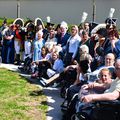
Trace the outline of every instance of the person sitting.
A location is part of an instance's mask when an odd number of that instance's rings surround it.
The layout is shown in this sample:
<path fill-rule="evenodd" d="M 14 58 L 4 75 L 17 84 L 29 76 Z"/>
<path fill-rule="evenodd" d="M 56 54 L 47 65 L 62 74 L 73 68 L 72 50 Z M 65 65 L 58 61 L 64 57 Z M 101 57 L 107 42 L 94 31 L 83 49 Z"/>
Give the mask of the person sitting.
<path fill-rule="evenodd" d="M 82 112 L 80 111 L 81 109 L 81 108 L 86 104 L 80 101 L 81 97 L 86 96 L 84 95 L 92 94 L 90 93 L 94 94 L 99 93 L 97 94 L 103 93 L 106 89 L 110 88 L 111 82 L 112 82 L 111 75 L 111 71 L 110 73 L 109 69 L 105 68 L 101 70 L 99 76 L 101 77 L 95 82 L 91 83 L 82 85 L 81 88 L 78 93 L 78 96 L 76 97 L 73 96 L 73 97 L 69 103 L 68 106 L 67 114 L 69 115 L 66 115 L 66 119 L 64 120 L 69 120 L 72 115 L 76 112 L 79 113 L 77 112 Z M 72 111 L 70 114 L 70 110 L 72 109 Z"/>
<path fill-rule="evenodd" d="M 41 80 L 40 78 L 40 83 L 44 86 L 45 86 L 51 83 L 58 78 L 61 72 L 63 72 L 64 68 L 64 65 L 62 60 L 62 56 L 59 52 L 59 55 L 56 51 L 52 53 L 52 58 L 54 61 L 53 66 L 52 64 L 52 68 L 48 68 L 46 72 L 48 77 L 46 79 L 43 75 L 42 78 Z"/>
<path fill-rule="evenodd" d="M 115 77 L 114 69 L 115 57 L 113 53 L 109 53 L 105 56 L 105 60 L 104 65 L 102 65 L 95 70 L 89 74 L 89 77 L 90 81 L 96 81 L 94 80 L 98 79 L 98 75 L 101 69 L 106 68 L 107 68 L 111 71 L 112 75 L 112 78 L 116 78 Z"/>
<path fill-rule="evenodd" d="M 115 65 L 115 69 L 116 75 L 117 76 L 115 80 L 112 81 L 110 88 L 106 90 L 103 94 L 92 94 L 86 95 L 82 97 L 81 96 L 81 101 L 87 103 L 97 101 L 106 101 L 117 100 L 120 96 L 119 97 L 120 93 L 120 59 L 116 59 Z"/>
<path fill-rule="evenodd" d="M 92 82 L 88 84 L 83 85 L 82 88 L 84 90 L 88 90 L 88 93 L 102 93 L 107 89 L 110 87 L 112 81 L 111 76 L 112 78 L 110 70 L 107 68 L 103 68 L 102 70 L 101 68 L 99 75 L 99 79 L 94 82 Z M 81 93 L 81 90 L 80 91 Z"/>

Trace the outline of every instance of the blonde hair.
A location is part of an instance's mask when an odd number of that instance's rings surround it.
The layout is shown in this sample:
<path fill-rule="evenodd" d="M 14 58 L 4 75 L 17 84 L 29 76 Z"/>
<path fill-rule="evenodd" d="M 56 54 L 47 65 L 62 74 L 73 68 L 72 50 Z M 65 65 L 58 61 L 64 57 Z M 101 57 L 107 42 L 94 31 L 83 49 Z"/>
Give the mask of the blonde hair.
<path fill-rule="evenodd" d="M 102 69 L 101 69 L 98 76 L 100 77 L 101 75 L 104 71 L 108 71 L 108 73 L 110 76 L 111 77 L 112 76 L 110 70 L 108 68 L 104 68 Z"/>
<path fill-rule="evenodd" d="M 71 28 L 75 28 L 78 34 L 79 30 L 79 29 L 77 25 L 72 25 Z"/>

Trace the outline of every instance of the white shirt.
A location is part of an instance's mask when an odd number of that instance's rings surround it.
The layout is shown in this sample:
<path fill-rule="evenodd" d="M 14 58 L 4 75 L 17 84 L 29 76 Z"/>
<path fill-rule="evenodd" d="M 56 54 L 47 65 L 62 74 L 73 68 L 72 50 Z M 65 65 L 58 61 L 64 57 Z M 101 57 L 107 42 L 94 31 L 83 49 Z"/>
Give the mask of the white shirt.
<path fill-rule="evenodd" d="M 68 50 L 69 53 L 73 53 L 72 57 L 73 59 L 76 55 L 79 45 L 79 44 L 81 40 L 80 36 L 77 34 L 73 37 L 71 37 L 68 39 L 69 45 L 69 50 L 68 48 L 69 52 Z"/>

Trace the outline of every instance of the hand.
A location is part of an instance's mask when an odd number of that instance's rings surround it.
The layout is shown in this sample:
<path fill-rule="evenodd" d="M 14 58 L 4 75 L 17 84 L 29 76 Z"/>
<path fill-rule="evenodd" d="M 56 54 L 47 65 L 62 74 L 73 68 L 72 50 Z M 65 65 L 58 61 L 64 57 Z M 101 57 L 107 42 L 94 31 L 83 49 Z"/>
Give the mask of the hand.
<path fill-rule="evenodd" d="M 88 89 L 89 88 L 88 84 L 84 84 L 86 85 L 82 85 L 82 89 Z"/>
<path fill-rule="evenodd" d="M 88 95 L 81 97 L 81 101 L 84 102 L 88 103 L 93 101 L 93 95 L 91 94 L 89 95 Z"/>
<path fill-rule="evenodd" d="M 116 40 L 111 40 L 111 44 L 114 49 L 115 47 Z"/>

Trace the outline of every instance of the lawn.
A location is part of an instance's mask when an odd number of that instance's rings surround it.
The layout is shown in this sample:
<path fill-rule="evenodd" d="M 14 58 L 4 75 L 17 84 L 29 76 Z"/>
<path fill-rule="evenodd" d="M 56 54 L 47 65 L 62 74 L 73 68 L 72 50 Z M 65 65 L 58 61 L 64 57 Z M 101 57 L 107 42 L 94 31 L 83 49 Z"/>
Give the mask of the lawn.
<path fill-rule="evenodd" d="M 24 78 L 20 76 L 19 75 L 18 73 L 14 72 L 4 69 L 0 69 L 0 120 L 46 120 L 46 116 L 47 106 L 46 98 L 43 93 L 41 88 L 33 84 L 31 84 Z"/>

